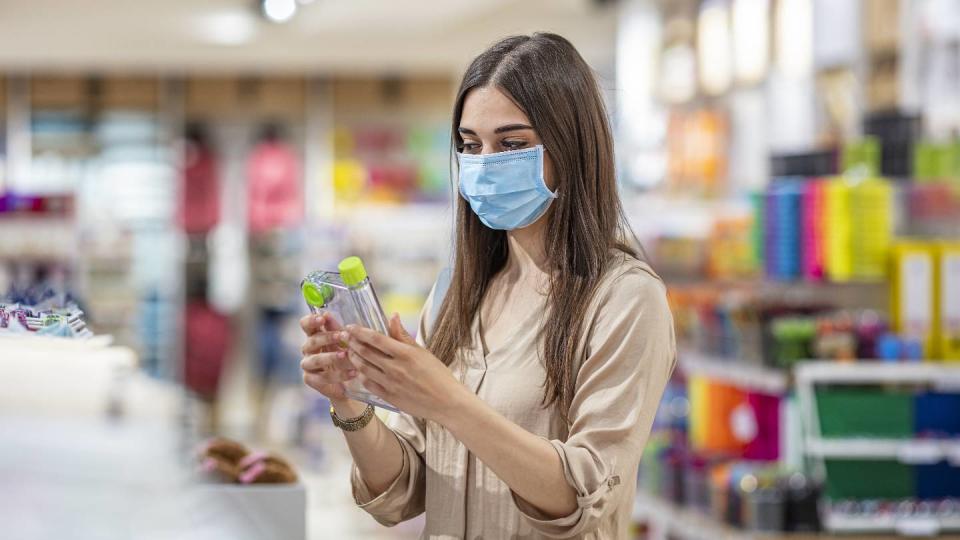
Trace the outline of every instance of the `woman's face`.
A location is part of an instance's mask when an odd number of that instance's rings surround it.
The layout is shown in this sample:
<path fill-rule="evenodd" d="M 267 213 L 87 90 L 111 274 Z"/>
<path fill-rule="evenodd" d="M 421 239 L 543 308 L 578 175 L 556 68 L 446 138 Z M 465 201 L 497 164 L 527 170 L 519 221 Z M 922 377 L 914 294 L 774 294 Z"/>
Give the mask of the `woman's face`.
<path fill-rule="evenodd" d="M 458 151 L 467 154 L 487 154 L 529 148 L 542 144 L 539 136 L 533 128 L 526 114 L 497 87 L 489 86 L 475 88 L 468 93 L 464 100 L 460 123 L 458 130 L 463 142 Z M 556 190 L 551 157 L 545 152 L 544 167 L 544 181 L 549 189 Z"/>

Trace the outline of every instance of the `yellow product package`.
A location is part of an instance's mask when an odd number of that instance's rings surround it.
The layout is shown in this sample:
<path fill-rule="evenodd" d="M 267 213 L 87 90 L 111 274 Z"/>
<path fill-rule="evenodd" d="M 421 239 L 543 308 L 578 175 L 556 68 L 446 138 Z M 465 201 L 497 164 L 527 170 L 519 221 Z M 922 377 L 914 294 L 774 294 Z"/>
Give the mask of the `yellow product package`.
<path fill-rule="evenodd" d="M 901 240 L 894 244 L 891 251 L 891 320 L 894 331 L 920 340 L 923 346 L 924 358 L 934 358 L 936 343 L 934 338 L 935 334 L 935 248 L 933 244 L 917 241 Z"/>
<path fill-rule="evenodd" d="M 936 255 L 936 330 L 938 350 L 938 357 L 950 361 L 960 361 L 960 242 L 940 242 L 937 246 Z"/>

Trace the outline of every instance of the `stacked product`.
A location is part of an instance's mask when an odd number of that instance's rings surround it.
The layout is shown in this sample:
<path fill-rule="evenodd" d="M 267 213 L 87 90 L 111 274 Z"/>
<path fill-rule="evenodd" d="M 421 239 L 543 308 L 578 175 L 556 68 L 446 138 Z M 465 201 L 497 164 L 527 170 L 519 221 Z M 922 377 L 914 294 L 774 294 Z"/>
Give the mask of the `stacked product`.
<path fill-rule="evenodd" d="M 87 328 L 83 317 L 83 313 L 73 302 L 61 308 L 38 307 L 20 304 L 10 304 L 0 302 L 0 335 L 40 335 L 78 339 L 86 339 L 93 337 L 93 333 Z"/>
<path fill-rule="evenodd" d="M 819 281 L 825 278 L 836 282 L 881 280 L 886 274 L 886 258 L 893 235 L 894 190 L 891 182 L 878 178 L 859 180 L 842 177 L 822 180 L 788 177 L 775 180 L 764 195 L 765 201 L 761 212 L 758 206 L 755 217 L 757 229 L 764 231 L 762 254 L 766 275 L 773 280 L 788 281 L 803 278 L 809 281 Z"/>
<path fill-rule="evenodd" d="M 668 388 L 657 417 L 657 430 L 649 441 L 641 464 L 640 484 L 645 490 L 673 503 L 687 507 L 723 523 L 756 531 L 819 531 L 817 507 L 820 488 L 806 476 L 793 468 L 783 465 L 780 450 L 784 428 L 780 424 L 781 397 L 768 394 L 746 391 L 698 378 L 688 382 L 689 392 L 683 383 L 672 382 Z"/>

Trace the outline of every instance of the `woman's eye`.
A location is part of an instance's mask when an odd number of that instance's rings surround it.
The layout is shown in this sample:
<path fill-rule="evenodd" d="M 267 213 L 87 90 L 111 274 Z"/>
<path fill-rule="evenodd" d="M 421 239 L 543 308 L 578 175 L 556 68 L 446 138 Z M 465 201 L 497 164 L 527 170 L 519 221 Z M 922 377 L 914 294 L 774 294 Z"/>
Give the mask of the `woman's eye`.
<path fill-rule="evenodd" d="M 475 153 L 480 149 L 481 145 L 477 143 L 469 142 L 464 142 L 460 149 L 461 153 Z"/>
<path fill-rule="evenodd" d="M 511 150 L 523 148 L 528 145 L 526 141 L 521 141 L 513 140 L 515 141 L 506 140 L 501 143 L 503 147 Z"/>

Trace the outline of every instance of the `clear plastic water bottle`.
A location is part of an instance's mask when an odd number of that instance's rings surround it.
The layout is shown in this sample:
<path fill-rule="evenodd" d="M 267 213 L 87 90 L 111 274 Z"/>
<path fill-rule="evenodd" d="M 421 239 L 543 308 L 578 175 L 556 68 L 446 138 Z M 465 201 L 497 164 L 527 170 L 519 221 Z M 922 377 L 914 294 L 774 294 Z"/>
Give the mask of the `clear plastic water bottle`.
<path fill-rule="evenodd" d="M 373 286 L 359 257 L 353 256 L 343 259 L 338 266 L 338 272 L 326 271 L 311 272 L 301 283 L 301 292 L 311 312 L 315 314 L 329 313 L 342 327 L 351 324 L 363 326 L 387 335 L 388 331 L 387 321 Z M 346 395 L 350 398 L 392 410 L 397 410 L 392 405 L 367 390 L 356 378 L 345 383 Z"/>

